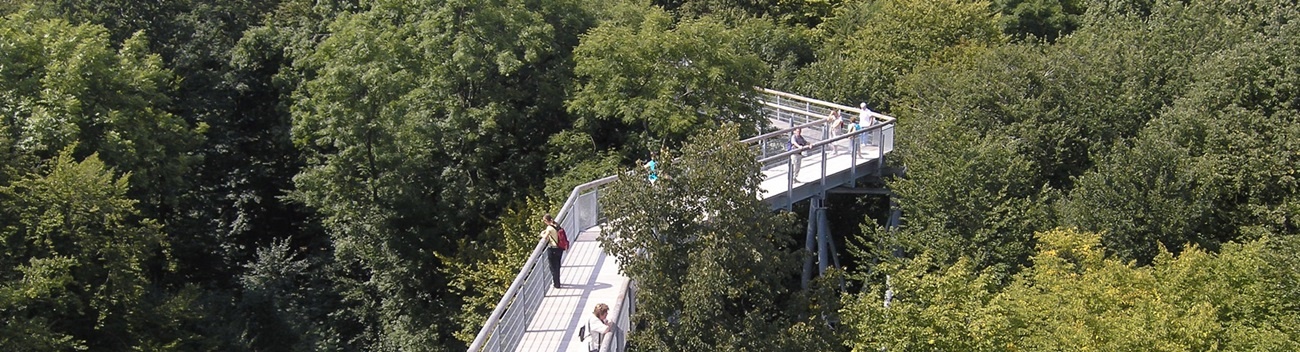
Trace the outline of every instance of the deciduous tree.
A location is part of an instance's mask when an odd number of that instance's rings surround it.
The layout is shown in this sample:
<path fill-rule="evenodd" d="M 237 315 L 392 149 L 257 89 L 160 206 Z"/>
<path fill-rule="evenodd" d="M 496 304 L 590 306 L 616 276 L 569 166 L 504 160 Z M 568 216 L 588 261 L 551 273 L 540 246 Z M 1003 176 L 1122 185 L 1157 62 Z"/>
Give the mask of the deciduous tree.
<path fill-rule="evenodd" d="M 567 103 L 569 111 L 577 115 L 579 127 L 605 139 L 601 131 L 616 131 L 629 136 L 620 144 L 653 150 L 663 146 L 671 148 L 695 133 L 714 129 L 726 122 L 735 122 L 747 126 L 756 126 L 764 120 L 755 113 L 757 107 L 751 92 L 769 73 L 761 60 L 735 42 L 737 33 L 715 18 L 691 19 L 675 23 L 669 14 L 656 8 L 639 8 L 640 19 L 631 23 L 606 23 L 584 35 L 581 45 L 575 49 L 575 72 L 579 79 L 579 86 Z"/>
<path fill-rule="evenodd" d="M 308 156 L 307 167 L 295 177 L 296 199 L 319 211 L 334 246 L 336 258 L 347 274 L 337 281 L 348 308 L 338 313 L 364 330 L 351 343 L 358 348 L 393 350 L 439 350 L 460 344 L 451 334 L 461 329 L 452 322 L 461 301 L 448 290 L 449 278 L 439 272 L 445 266 L 434 253 L 451 255 L 457 240 L 483 231 L 509 201 L 522 198 L 530 186 L 542 184 L 542 144 L 564 124 L 559 97 L 567 78 L 568 54 L 584 21 L 580 10 L 563 1 L 538 3 L 509 0 L 471 0 L 440 3 L 396 0 L 372 2 L 363 12 L 340 15 L 330 26 L 332 34 L 304 62 L 315 76 L 300 89 L 293 110 L 293 138 Z"/>
<path fill-rule="evenodd" d="M 618 258 L 622 270 L 638 284 L 637 319 L 639 329 L 629 337 L 642 348 L 669 350 L 740 350 L 800 348 L 803 338 L 831 332 L 820 328 L 825 316 L 788 303 L 792 293 L 786 286 L 797 274 L 797 260 L 787 234 L 793 230 L 788 216 L 776 213 L 756 197 L 761 176 L 753 151 L 738 141 L 737 125 L 731 124 L 716 132 L 704 133 L 692 138 L 675 157 L 663 157 L 659 181 L 652 185 L 640 173 L 628 173 L 613 184 L 607 194 L 608 205 L 602 204 L 611 219 L 602 234 L 602 247 Z M 808 324 L 802 324 L 799 313 L 809 318 Z"/>
<path fill-rule="evenodd" d="M 148 264 L 157 253 L 166 253 L 167 243 L 160 226 L 151 219 L 141 217 L 135 201 L 127 196 L 128 176 L 118 176 L 94 154 L 82 161 L 75 161 L 72 156 L 75 146 L 69 146 L 47 163 L 45 171 L 20 176 L 11 184 L 0 189 L 0 198 L 6 225 L 0 232 L 0 311 L 6 324 L 0 328 L 0 345 L 17 350 L 84 349 L 123 350 L 134 348 L 154 348 L 182 342 L 162 331 L 150 331 L 151 320 L 170 318 L 151 314 L 156 310 L 147 296 L 151 291 Z"/>
<path fill-rule="evenodd" d="M 857 350 L 909 350 L 926 349 L 957 350 L 1048 350 L 1071 349 L 1123 350 L 1288 350 L 1300 347 L 1295 331 L 1300 325 L 1300 310 L 1282 300 L 1285 286 L 1276 283 L 1293 281 L 1297 275 L 1265 259 L 1295 251 L 1294 243 L 1273 245 L 1267 240 L 1225 246 L 1218 255 L 1193 247 L 1176 256 L 1162 250 L 1152 266 L 1137 266 L 1105 255 L 1097 234 L 1067 230 L 1054 230 L 1038 233 L 1038 248 L 1032 264 L 1006 287 L 991 285 L 987 275 L 960 259 L 955 266 L 937 265 L 925 256 L 896 265 L 885 265 L 881 270 L 892 274 L 889 285 L 877 282 L 868 291 L 850 298 L 844 310 L 850 346 Z M 888 305 L 881 303 L 887 289 L 893 294 Z"/>

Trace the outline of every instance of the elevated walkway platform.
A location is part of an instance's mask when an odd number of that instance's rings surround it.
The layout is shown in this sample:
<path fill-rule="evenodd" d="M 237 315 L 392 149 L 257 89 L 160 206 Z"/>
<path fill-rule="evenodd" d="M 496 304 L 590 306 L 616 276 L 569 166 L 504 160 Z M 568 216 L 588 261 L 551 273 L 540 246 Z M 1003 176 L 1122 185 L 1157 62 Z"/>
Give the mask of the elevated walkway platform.
<path fill-rule="evenodd" d="M 553 288 L 545 260 L 545 241 L 540 241 L 521 271 L 470 347 L 469 351 L 587 351 L 587 344 L 578 340 L 578 328 L 584 325 L 596 304 L 607 303 L 613 332 L 605 334 L 602 351 L 622 351 L 631 328 L 631 316 L 636 313 L 635 283 L 619 272 L 619 262 L 599 247 L 600 225 L 605 219 L 600 209 L 601 188 L 615 180 L 617 176 L 609 176 L 576 187 L 555 218 L 570 233 L 579 232 L 562 260 L 561 288 Z M 883 168 L 884 158 L 893 148 L 894 118 L 873 112 L 776 91 L 760 89 L 759 94 L 763 99 L 763 112 L 770 122 L 759 135 L 742 141 L 754 148 L 764 176 L 757 198 L 766 202 L 774 209 L 788 209 L 794 203 L 824 194 L 827 190 L 853 184 L 860 177 L 879 174 Z M 847 116 L 870 116 L 875 122 L 858 131 L 830 133 L 825 116 L 837 108 Z M 804 137 L 812 144 L 808 149 L 796 151 L 786 151 L 790 133 L 797 128 L 804 129 Z M 793 154 L 801 157 L 801 169 L 791 172 Z"/>

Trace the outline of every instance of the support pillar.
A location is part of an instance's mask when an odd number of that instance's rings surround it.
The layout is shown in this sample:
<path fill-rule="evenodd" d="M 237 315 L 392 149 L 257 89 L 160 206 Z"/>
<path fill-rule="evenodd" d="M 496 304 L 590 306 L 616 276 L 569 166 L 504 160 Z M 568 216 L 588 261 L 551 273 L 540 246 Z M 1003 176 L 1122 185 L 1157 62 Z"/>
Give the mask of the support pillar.
<path fill-rule="evenodd" d="M 815 233 L 817 228 L 814 221 L 817 209 L 821 206 L 819 199 L 814 197 L 810 199 L 809 218 L 806 234 L 805 245 L 806 253 L 802 276 L 802 288 L 806 290 L 810 287 L 810 282 L 813 272 L 813 264 L 814 258 L 813 253 L 816 253 L 815 242 Z"/>
<path fill-rule="evenodd" d="M 801 283 L 804 289 L 808 289 L 813 275 L 813 261 L 817 263 L 817 275 L 824 275 L 829 266 L 840 267 L 837 252 L 829 225 L 829 220 L 827 216 L 827 208 L 823 205 L 823 197 L 811 197 L 810 202 L 807 231 L 805 241 L 805 248 L 808 254 L 805 258 Z"/>
<path fill-rule="evenodd" d="M 825 208 L 818 205 L 817 214 L 817 218 L 808 220 L 811 222 L 815 221 L 818 225 L 818 251 L 819 275 L 824 275 L 833 255 L 829 248 L 830 236 L 828 222 L 825 212 Z"/>

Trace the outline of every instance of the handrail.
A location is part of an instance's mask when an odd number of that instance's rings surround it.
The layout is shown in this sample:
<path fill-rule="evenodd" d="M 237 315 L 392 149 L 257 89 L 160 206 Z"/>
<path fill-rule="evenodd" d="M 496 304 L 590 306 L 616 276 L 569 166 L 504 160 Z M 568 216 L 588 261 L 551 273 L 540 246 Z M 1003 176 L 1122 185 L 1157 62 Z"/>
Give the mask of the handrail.
<path fill-rule="evenodd" d="M 621 281 L 619 289 L 619 294 L 616 300 L 616 305 L 610 307 L 610 311 L 608 316 L 613 316 L 608 321 L 610 328 L 607 328 L 601 337 L 600 352 L 620 351 L 611 346 L 625 346 L 627 333 L 631 330 L 631 315 L 635 310 L 635 289 L 631 279 Z M 621 339 L 616 342 L 615 339 Z"/>
<path fill-rule="evenodd" d="M 486 321 L 470 347 L 468 351 L 477 351 L 482 349 L 491 333 L 497 326 L 506 309 L 514 299 L 538 260 L 544 253 L 547 244 L 545 239 L 539 239 L 538 244 L 492 313 Z M 569 212 L 582 192 L 612 182 L 617 179 L 618 175 L 612 175 L 574 187 L 566 201 L 557 214 L 555 220 L 559 223 L 565 223 L 568 218 Z"/>
<path fill-rule="evenodd" d="M 813 98 L 805 97 L 789 93 L 769 89 L 760 87 L 755 87 L 755 89 L 765 93 L 793 99 L 816 103 L 820 105 L 834 107 L 843 110 L 856 112 L 860 115 L 863 109 L 846 106 Z M 896 118 L 886 115 L 878 113 L 874 111 L 868 110 L 873 117 L 879 120 L 882 119 L 895 122 Z"/>
<path fill-rule="evenodd" d="M 769 138 L 790 132 L 796 129 L 805 128 L 825 123 L 825 120 L 819 120 L 800 125 L 762 134 L 742 140 L 741 143 L 750 144 L 760 141 L 763 139 Z"/>
<path fill-rule="evenodd" d="M 865 127 L 859 130 L 842 134 L 833 138 L 823 140 L 811 143 L 806 149 L 811 150 L 830 144 L 847 139 L 851 139 L 860 135 L 873 132 L 884 129 L 894 123 L 878 123 L 869 127 Z M 803 152 L 803 150 L 790 150 L 758 160 L 760 164 L 765 164 L 768 162 L 779 160 L 787 157 L 793 154 Z M 752 141 L 746 140 L 747 143 L 755 143 L 758 141 Z"/>

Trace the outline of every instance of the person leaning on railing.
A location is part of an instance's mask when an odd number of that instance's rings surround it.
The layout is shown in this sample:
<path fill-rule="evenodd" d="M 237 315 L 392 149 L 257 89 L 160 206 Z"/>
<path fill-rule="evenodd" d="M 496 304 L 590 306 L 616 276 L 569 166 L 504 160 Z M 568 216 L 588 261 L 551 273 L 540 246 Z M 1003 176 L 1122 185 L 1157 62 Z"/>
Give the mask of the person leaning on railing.
<path fill-rule="evenodd" d="M 609 324 L 607 318 L 609 307 L 603 303 L 598 303 L 593 310 L 593 315 L 587 319 L 586 326 L 586 341 L 588 346 L 588 350 L 592 352 L 599 351 L 601 347 L 604 334 L 609 328 Z"/>
<path fill-rule="evenodd" d="M 548 246 L 547 251 L 549 267 L 552 275 L 554 288 L 561 288 L 560 275 L 561 262 L 563 251 L 559 246 L 558 230 L 558 226 L 555 222 L 550 214 L 546 214 L 542 217 L 546 228 L 539 234 L 548 241 Z"/>
<path fill-rule="evenodd" d="M 809 143 L 807 141 L 802 135 L 802 128 L 798 128 L 793 131 L 789 143 L 790 149 L 800 151 L 797 153 L 791 154 L 790 159 L 791 163 L 789 175 L 790 174 L 791 183 L 798 182 L 803 182 L 797 177 L 802 165 L 802 160 L 804 156 L 804 151 L 809 147 Z"/>

